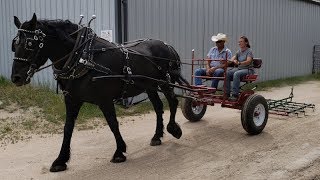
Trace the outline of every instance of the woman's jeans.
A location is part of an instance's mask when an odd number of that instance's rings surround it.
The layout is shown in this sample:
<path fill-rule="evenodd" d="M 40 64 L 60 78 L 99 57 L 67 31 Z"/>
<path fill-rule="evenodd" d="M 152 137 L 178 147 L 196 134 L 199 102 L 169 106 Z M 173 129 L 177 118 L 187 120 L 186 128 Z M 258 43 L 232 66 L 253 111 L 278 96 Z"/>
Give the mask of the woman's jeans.
<path fill-rule="evenodd" d="M 206 73 L 206 69 L 204 68 L 198 68 L 200 69 L 196 69 L 195 74 L 195 76 L 207 76 Z M 225 69 L 220 68 L 216 69 L 212 75 L 214 77 L 222 77 L 224 72 L 224 70 Z M 219 79 L 212 79 L 212 83 L 211 87 L 216 88 L 218 87 Z M 195 85 L 202 85 L 202 78 L 196 77 L 195 78 Z"/>
<path fill-rule="evenodd" d="M 239 94 L 240 85 L 241 79 L 245 76 L 249 74 L 253 74 L 255 72 L 251 69 L 245 69 L 231 68 L 233 69 L 228 69 L 226 75 L 227 73 L 227 80 L 226 85 L 227 95 L 231 94 L 230 93 L 230 87 L 231 81 L 233 81 L 232 86 L 232 95 L 234 96 L 238 96 Z"/>

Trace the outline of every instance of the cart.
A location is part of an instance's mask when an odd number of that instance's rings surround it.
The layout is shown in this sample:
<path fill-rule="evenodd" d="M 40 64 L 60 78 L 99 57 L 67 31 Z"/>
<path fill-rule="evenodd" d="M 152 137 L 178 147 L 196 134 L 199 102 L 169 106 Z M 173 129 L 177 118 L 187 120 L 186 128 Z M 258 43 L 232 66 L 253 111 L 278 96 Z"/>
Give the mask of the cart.
<path fill-rule="evenodd" d="M 206 111 L 208 105 L 214 106 L 216 104 L 221 104 L 221 107 L 224 107 L 241 110 L 241 122 L 243 127 L 245 131 L 252 135 L 256 135 L 261 133 L 267 124 L 269 111 L 268 110 L 268 104 L 266 99 L 261 95 L 255 94 L 254 90 L 255 88 L 247 90 L 241 90 L 239 94 L 239 98 L 235 101 L 229 101 L 226 92 L 226 73 L 228 69 L 228 60 L 196 59 L 194 56 L 194 49 L 192 52 L 192 73 L 197 62 L 212 61 L 220 61 L 225 64 L 224 69 L 224 77 L 197 76 L 191 75 L 191 83 L 193 82 L 193 78 L 198 77 L 205 79 L 211 79 L 216 78 L 222 80 L 224 83 L 223 89 L 221 90 L 203 85 L 199 86 L 191 85 L 189 91 L 185 91 L 182 101 L 181 106 L 182 112 L 185 118 L 192 122 L 196 122 L 200 120 L 204 115 Z M 246 84 L 256 81 L 258 77 L 258 73 L 252 73 L 254 74 L 248 74 L 240 80 Z M 254 58 L 253 61 L 253 67 L 256 72 L 261 67 L 262 63 L 262 59 Z"/>

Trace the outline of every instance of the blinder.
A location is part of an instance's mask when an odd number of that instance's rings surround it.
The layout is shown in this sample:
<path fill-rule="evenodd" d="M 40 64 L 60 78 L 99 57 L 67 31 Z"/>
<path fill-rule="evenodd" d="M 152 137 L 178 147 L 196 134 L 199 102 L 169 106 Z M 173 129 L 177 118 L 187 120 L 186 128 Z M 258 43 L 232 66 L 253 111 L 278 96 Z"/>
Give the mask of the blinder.
<path fill-rule="evenodd" d="M 19 44 L 20 43 L 20 39 L 18 35 L 12 40 L 12 52 L 15 52 L 15 44 Z"/>

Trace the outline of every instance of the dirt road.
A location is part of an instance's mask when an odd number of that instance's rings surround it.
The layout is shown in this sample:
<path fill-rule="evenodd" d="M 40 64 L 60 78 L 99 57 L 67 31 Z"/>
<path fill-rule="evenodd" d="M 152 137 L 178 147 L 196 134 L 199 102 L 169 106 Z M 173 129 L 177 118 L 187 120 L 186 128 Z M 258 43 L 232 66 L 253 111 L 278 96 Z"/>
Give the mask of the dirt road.
<path fill-rule="evenodd" d="M 224 108 L 217 106 L 208 108 L 202 121 L 195 123 L 187 122 L 179 109 L 176 117 L 183 131 L 182 139 L 176 139 L 166 132 L 162 146 L 150 147 L 149 143 L 155 129 L 155 113 L 121 119 L 122 124 L 120 128 L 128 147 L 127 154 L 127 159 L 126 163 L 114 164 L 109 162 L 115 150 L 115 142 L 113 136 L 108 127 L 97 130 L 75 132 L 72 141 L 72 157 L 69 163 L 67 171 L 58 173 L 50 173 L 48 169 L 59 152 L 62 140 L 62 135 L 55 135 L 45 138 L 35 136 L 31 140 L 8 145 L 0 150 L 0 179 L 131 179 L 270 179 L 320 179 L 320 110 L 320 82 L 310 82 L 294 87 L 294 100 L 298 102 L 314 103 L 316 107 L 315 112 L 309 111 L 307 116 L 280 117 L 271 115 L 263 133 L 256 136 L 248 136 L 242 127 L 240 120 L 240 111 Z M 290 87 L 283 87 L 264 92 L 258 92 L 266 98 L 271 98 L 275 99 L 287 97 L 290 92 Z M 165 122 L 167 125 L 169 112 L 165 112 Z"/>

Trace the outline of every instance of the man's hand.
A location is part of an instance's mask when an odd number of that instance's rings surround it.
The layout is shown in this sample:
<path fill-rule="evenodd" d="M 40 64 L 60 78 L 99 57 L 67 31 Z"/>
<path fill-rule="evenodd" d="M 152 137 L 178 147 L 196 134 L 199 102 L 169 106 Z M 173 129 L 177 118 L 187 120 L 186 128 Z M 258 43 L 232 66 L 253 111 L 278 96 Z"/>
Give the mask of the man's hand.
<path fill-rule="evenodd" d="M 212 67 L 208 69 L 207 70 L 206 72 L 207 76 L 211 76 L 217 68 L 213 67 Z"/>

